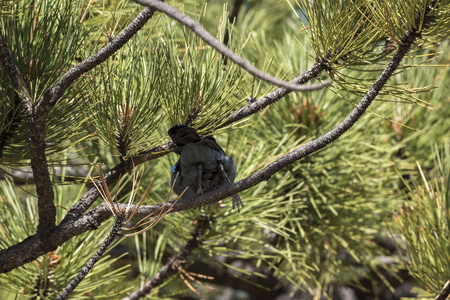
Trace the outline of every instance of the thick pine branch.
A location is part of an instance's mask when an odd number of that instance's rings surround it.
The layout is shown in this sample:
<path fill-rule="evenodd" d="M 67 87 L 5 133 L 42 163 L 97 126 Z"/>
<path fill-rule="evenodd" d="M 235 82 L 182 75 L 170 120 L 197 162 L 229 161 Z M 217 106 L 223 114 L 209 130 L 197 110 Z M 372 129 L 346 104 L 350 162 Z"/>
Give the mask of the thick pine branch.
<path fill-rule="evenodd" d="M 14 253 L 18 255 L 17 249 L 25 249 L 30 252 L 34 245 L 27 244 L 32 240 L 35 242 L 40 239 L 46 239 L 49 232 L 55 227 L 56 209 L 53 202 L 54 196 L 52 185 L 50 178 L 45 151 L 45 125 L 46 119 L 50 110 L 56 103 L 67 88 L 79 77 L 104 61 L 118 50 L 141 29 L 144 25 L 154 14 L 154 10 L 145 8 L 115 39 L 106 46 L 82 62 L 78 64 L 65 73 L 52 89 L 47 88 L 37 106 L 28 105 L 29 98 L 22 98 L 26 107 L 29 117 L 30 138 L 29 140 L 31 165 L 35 181 L 38 198 L 39 224 L 37 230 L 37 234 L 28 238 L 23 242 L 0 252 L 0 256 L 7 253 Z M 0 42 L 1 60 L 5 67 L 17 92 L 22 96 L 22 94 L 26 95 L 20 80 L 21 76 L 17 68 L 12 59 L 0 30 Z M 92 188 L 83 198 L 87 197 L 92 200 L 91 204 L 98 196 L 98 192 L 92 192 Z M 42 249 L 54 248 L 55 243 L 50 244 L 43 242 L 40 247 Z M 125 167 L 124 173 L 129 172 L 132 168 L 132 164 L 130 161 Z M 118 175 L 113 169 L 111 182 L 117 180 Z M 17 257 L 12 260 L 17 261 Z M 10 249 L 14 251 L 9 252 Z"/>
<path fill-rule="evenodd" d="M 14 88 L 20 95 L 29 116 L 30 140 L 29 138 L 31 166 L 35 180 L 38 199 L 39 223 L 37 230 L 39 235 L 45 235 L 55 226 L 56 210 L 53 202 L 54 196 L 52 185 L 50 178 L 45 151 L 45 125 L 48 114 L 50 110 L 56 103 L 67 88 L 79 77 L 104 61 L 123 46 L 129 39 L 135 35 L 154 14 L 154 10 L 146 8 L 112 41 L 112 42 L 82 62 L 78 64 L 65 73 L 52 89 L 47 89 L 44 93 L 37 106 L 32 106 L 31 102 L 22 83 L 20 74 L 11 56 L 1 31 L 0 32 L 0 48 L 1 60 L 10 78 Z"/>
<path fill-rule="evenodd" d="M 37 230 L 38 235 L 45 235 L 55 226 L 56 218 L 56 208 L 54 204 L 54 195 L 52 183 L 50 177 L 45 150 L 45 127 L 47 115 L 47 112 L 44 112 L 38 108 L 33 108 L 32 116 L 29 117 L 29 144 L 30 162 L 33 173 L 38 201 L 39 223 Z"/>
<path fill-rule="evenodd" d="M 55 226 L 56 214 L 56 209 L 53 202 L 54 196 L 52 185 L 50 178 L 45 152 L 45 122 L 47 115 L 46 111 L 43 113 L 32 104 L 25 87 L 23 83 L 22 77 L 18 69 L 13 60 L 0 28 L 0 58 L 10 79 L 15 92 L 19 94 L 24 107 L 28 114 L 29 128 L 29 139 L 31 168 L 35 179 L 36 191 L 38 198 L 39 224 L 37 230 L 38 235 L 45 235 Z"/>

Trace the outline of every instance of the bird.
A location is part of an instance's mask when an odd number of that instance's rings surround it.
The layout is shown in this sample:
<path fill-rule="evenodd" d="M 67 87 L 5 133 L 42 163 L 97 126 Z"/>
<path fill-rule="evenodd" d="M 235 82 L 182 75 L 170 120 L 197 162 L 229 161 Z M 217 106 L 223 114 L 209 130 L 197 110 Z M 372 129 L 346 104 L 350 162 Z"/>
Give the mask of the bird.
<path fill-rule="evenodd" d="M 169 129 L 168 133 L 177 147 L 173 151 L 181 156 L 172 169 L 171 179 L 174 192 L 184 198 L 191 198 L 233 183 L 236 175 L 236 167 L 232 155 L 228 157 L 213 136 L 208 136 L 201 138 L 195 129 L 186 125 L 178 124 Z M 244 206 L 238 194 L 233 196 L 233 208 L 237 207 L 238 212 L 240 212 L 240 205 Z"/>

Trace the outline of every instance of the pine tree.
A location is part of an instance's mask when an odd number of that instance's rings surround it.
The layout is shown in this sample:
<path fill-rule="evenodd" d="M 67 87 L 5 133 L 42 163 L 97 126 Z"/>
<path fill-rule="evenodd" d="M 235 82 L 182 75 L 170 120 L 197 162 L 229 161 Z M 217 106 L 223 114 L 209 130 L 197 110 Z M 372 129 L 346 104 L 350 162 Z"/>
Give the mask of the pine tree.
<path fill-rule="evenodd" d="M 284 299 L 291 296 L 295 299 L 369 299 L 420 295 L 446 297 L 448 290 L 442 286 L 450 279 L 448 260 L 448 156 L 448 108 L 448 45 L 450 1 L 428 0 L 384 1 L 363 0 L 341 1 L 322 0 L 316 1 L 236 0 L 231 3 L 193 1 L 123 0 L 119 1 L 9 0 L 0 2 L 0 87 L 2 94 L 0 114 L 0 296 L 7 299 L 122 298 L 203 298 Z M 212 134 L 226 153 L 233 156 L 238 168 L 235 183 L 190 199 L 177 197 L 170 184 L 171 170 L 178 158 L 167 132 L 174 124 L 187 124 L 204 137 Z M 239 211 L 231 209 L 231 196 L 239 194 L 245 206 Z M 419 173 L 425 181 L 425 189 L 416 183 Z M 427 171 L 436 179 L 429 185 Z M 409 291 L 414 278 L 417 290 Z"/>

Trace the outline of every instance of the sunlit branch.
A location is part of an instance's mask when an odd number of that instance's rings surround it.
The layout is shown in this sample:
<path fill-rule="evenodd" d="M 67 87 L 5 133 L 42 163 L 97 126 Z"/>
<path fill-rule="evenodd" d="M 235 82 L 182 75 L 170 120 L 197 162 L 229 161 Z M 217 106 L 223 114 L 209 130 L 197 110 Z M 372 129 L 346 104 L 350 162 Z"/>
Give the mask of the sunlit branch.
<path fill-rule="evenodd" d="M 182 13 L 175 8 L 165 3 L 158 0 L 136 0 L 137 3 L 157 10 L 167 15 L 189 28 L 220 53 L 253 75 L 269 83 L 292 90 L 305 92 L 308 91 L 312 91 L 321 89 L 329 85 L 328 81 L 323 83 L 310 85 L 306 86 L 302 85 L 298 85 L 281 80 L 263 72 L 249 63 L 249 62 L 235 53 L 223 44 L 207 31 L 197 22 Z"/>

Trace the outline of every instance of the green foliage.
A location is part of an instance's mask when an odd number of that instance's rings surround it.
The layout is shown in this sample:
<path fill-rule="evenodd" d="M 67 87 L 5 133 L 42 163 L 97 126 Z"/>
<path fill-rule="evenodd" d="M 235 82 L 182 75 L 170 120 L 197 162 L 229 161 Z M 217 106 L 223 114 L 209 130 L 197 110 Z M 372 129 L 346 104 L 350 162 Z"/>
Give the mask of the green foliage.
<path fill-rule="evenodd" d="M 401 39 L 410 29 L 424 30 L 423 36 L 424 42 L 416 45 L 411 56 L 423 57 L 432 56 L 432 51 L 423 53 L 427 49 L 444 40 L 449 31 L 444 26 L 448 28 L 450 7 L 447 1 L 370 1 L 366 0 L 350 1 L 306 1 L 297 1 L 299 9 L 308 20 L 308 24 L 303 25 L 304 30 L 308 36 L 313 47 L 313 52 L 309 54 L 317 61 L 326 64 L 328 72 L 333 79 L 333 87 L 338 92 L 346 91 L 362 97 L 370 87 L 380 72 L 391 58 L 392 53 L 396 45 L 402 45 Z M 430 87 L 415 87 L 389 84 L 383 89 L 378 98 L 385 99 L 387 95 L 424 106 L 430 106 L 430 104 L 421 100 L 416 94 L 430 91 Z M 440 8 L 434 10 L 430 17 L 424 18 L 424 13 L 429 11 L 429 7 Z M 359 75 L 355 76 L 353 70 L 357 70 Z"/>
<path fill-rule="evenodd" d="M 417 177 L 412 180 L 413 187 L 407 181 L 403 181 L 408 189 L 407 201 L 393 217 L 392 232 L 393 238 L 397 237 L 397 245 L 407 256 L 402 260 L 410 273 L 424 290 L 428 292 L 430 297 L 434 297 L 441 289 L 444 284 L 450 277 L 450 254 L 448 250 L 450 246 L 450 190 L 449 186 L 450 164 L 450 147 L 448 142 L 440 152 L 435 148 L 436 162 L 436 168 L 431 177 L 425 174 L 419 164 Z M 417 182 L 420 177 L 422 183 Z M 401 235 L 400 239 L 397 234 Z"/>
<path fill-rule="evenodd" d="M 1 2 L 0 3 L 0 15 L 3 16 L 7 16 L 12 13 L 14 12 L 15 5 L 19 0 L 5 0 Z"/>
<path fill-rule="evenodd" d="M 333 282 L 356 283 L 382 263 L 376 258 L 384 252 L 372 241 L 385 229 L 380 215 L 395 208 L 396 177 L 390 168 L 390 160 L 397 148 L 379 146 L 389 134 L 382 135 L 375 125 L 379 121 L 367 118 L 361 126 L 337 145 L 301 162 L 279 174 L 252 190 L 240 194 L 246 205 L 242 211 L 243 216 L 231 217 L 228 211 L 219 212 L 215 209 L 213 232 L 205 238 L 204 246 L 212 257 L 221 256 L 253 260 L 255 265 L 270 265 L 277 277 L 284 278 L 301 288 L 317 288 L 324 294 Z M 245 139 L 236 141 L 235 135 L 231 133 L 231 151 L 245 154 L 239 155 L 238 176 L 243 178 L 309 140 L 317 133 L 322 131 L 326 120 L 332 122 L 344 116 L 345 112 L 338 113 L 339 101 L 324 109 L 322 100 L 317 107 L 309 101 L 298 101 L 291 99 L 286 103 L 277 103 L 273 109 L 267 111 L 261 120 L 245 131 Z M 378 140 L 360 142 L 367 133 L 367 128 L 374 128 Z M 241 270 L 244 279 L 248 271 Z M 266 140 L 267 135 L 271 136 L 271 141 Z"/>
<path fill-rule="evenodd" d="M 450 8 L 450 4 L 446 1 L 426 0 L 428 1 L 416 0 L 402 2 L 394 1 L 365 1 L 365 6 L 371 11 L 369 20 L 377 29 L 396 43 L 401 44 L 401 40 L 407 31 L 413 30 L 424 31 L 423 36 L 427 42 L 438 42 L 443 40 L 449 34 L 448 27 L 450 23 L 450 17 L 449 12 Z M 433 8 L 440 8 L 433 11 L 429 16 L 425 17 L 425 12 L 429 12 Z"/>
<path fill-rule="evenodd" d="M 152 32 L 156 37 L 138 35 L 107 61 L 105 67 L 93 73 L 91 78 L 86 78 L 86 92 L 82 94 L 83 110 L 87 118 L 91 118 L 90 130 L 96 132 L 106 146 L 114 153 L 118 151 L 124 157 L 150 148 L 162 142 L 157 129 L 168 122 L 167 129 L 174 124 L 183 123 L 209 131 L 222 124 L 230 113 L 235 110 L 241 101 L 243 84 L 239 69 L 235 64 L 223 65 L 221 56 L 208 46 L 204 45 L 198 37 L 163 17 L 159 24 L 155 24 Z M 226 24 L 221 22 L 221 32 Z"/>
<path fill-rule="evenodd" d="M 12 13 L 1 19 L 0 24 L 8 46 L 22 76 L 22 82 L 32 103 L 38 103 L 45 89 L 53 85 L 60 77 L 62 73 L 68 70 L 76 58 L 80 46 L 87 34 L 87 30 L 81 24 L 81 14 L 86 8 L 86 1 L 34 1 L 24 0 L 14 2 Z M 2 112 L 0 116 L 0 132 L 5 132 L 13 131 L 8 138 L 0 164 L 5 165 L 14 165 L 27 158 L 28 146 L 28 122 L 20 108 L 21 103 L 11 86 L 9 78 L 3 68 L 0 73 L 0 91 L 4 96 L 1 101 L 2 107 L 9 107 L 9 112 Z M 50 114 L 47 123 L 46 140 L 49 145 L 47 149 L 49 154 L 62 151 L 73 146 L 73 143 L 89 137 L 86 132 L 82 132 L 80 125 L 85 121 L 82 115 L 74 113 L 81 103 L 68 97 L 58 103 L 55 108 Z M 71 92 L 76 93 L 80 87 L 74 87 Z M 65 130 L 68 126 L 73 130 Z"/>
<path fill-rule="evenodd" d="M 154 130 L 159 127 L 164 117 L 162 110 L 155 91 L 158 85 L 157 64 L 147 62 L 147 57 L 142 56 L 143 45 L 139 45 L 138 41 L 134 40 L 122 49 L 112 58 L 107 61 L 104 69 L 97 72 L 94 79 L 90 78 L 85 79 L 86 85 L 85 91 L 81 96 L 81 105 L 78 110 L 86 115 L 86 118 L 91 118 L 90 126 L 113 152 L 117 147 L 123 156 L 127 156 L 129 151 L 135 151 L 146 149 L 155 144 Z M 120 146 L 116 140 L 120 140 Z"/>
<path fill-rule="evenodd" d="M 302 1 L 298 2 L 299 9 L 307 18 L 311 30 L 306 31 L 314 48 L 314 56 L 318 61 L 322 60 L 333 70 L 344 68 L 353 65 L 358 65 L 365 64 L 369 61 L 375 62 L 381 58 L 381 53 L 373 50 L 383 41 L 384 36 L 370 21 L 370 17 L 367 13 L 367 1 L 362 0 L 351 3 L 343 1 L 336 2 L 328 1 Z"/>
<path fill-rule="evenodd" d="M 244 73 L 232 63 L 224 64 L 221 56 L 188 30 L 167 17 L 156 14 L 142 30 L 104 63 L 87 73 L 68 90 L 52 112 L 47 123 L 46 141 L 51 165 L 71 164 L 66 159 L 77 153 L 79 166 L 100 162 L 112 167 L 118 156 L 127 157 L 167 141 L 167 129 L 178 123 L 190 124 L 203 135 L 220 133 L 216 138 L 227 154 L 233 155 L 238 167 L 237 180 L 247 177 L 282 156 L 331 129 L 347 115 L 390 59 L 396 42 L 417 19 L 407 8 L 427 9 L 414 1 L 298 1 L 301 12 L 280 1 L 249 1 L 237 20 L 239 28 L 231 28 L 232 38 L 229 46 L 262 69 L 282 78 L 289 79 L 319 62 L 325 62 L 335 84 L 331 89 L 307 94 L 293 93 L 261 112 L 229 128 L 216 130 L 231 113 L 243 105 L 247 96 L 262 97 L 275 88 Z M 404 177 L 414 174 L 414 161 L 420 159 L 428 168 L 433 165 L 428 146 L 432 141 L 441 144 L 448 134 L 448 93 L 449 71 L 438 67 L 448 63 L 448 41 L 436 45 L 447 35 L 448 8 L 435 13 L 438 24 L 422 18 L 421 23 L 429 26 L 424 34 L 426 41 L 391 80 L 378 101 L 371 106 L 372 114 L 367 115 L 336 143 L 273 176 L 270 180 L 240 194 L 245 205 L 240 214 L 232 211 L 230 198 L 201 209 L 169 214 L 156 226 L 140 236 L 122 241 L 132 253 L 127 266 L 110 265 L 116 258 L 104 258 L 75 292 L 74 297 L 103 296 L 107 298 L 143 284 L 191 237 L 198 219 L 208 217 L 212 222 L 186 267 L 198 260 L 221 268 L 250 283 L 254 277 L 267 277 L 266 266 L 281 285 L 290 282 L 298 288 L 331 297 L 333 283 L 357 285 L 375 272 L 384 280 L 380 268 L 396 273 L 398 265 L 385 266 L 379 257 L 390 254 L 376 244 L 375 238 L 389 234 L 381 216 L 389 216 L 402 200 L 402 184 L 390 166 L 393 162 Z M 0 21 L 33 102 L 39 100 L 45 88 L 55 83 L 63 72 L 104 46 L 134 18 L 141 8 L 129 1 L 58 1 L 56 10 L 53 1 L 36 1 L 26 7 L 23 1 L 16 3 L 14 14 Z M 419 257 L 431 266 L 446 258 L 447 237 L 443 229 L 449 217 L 444 210 L 443 181 L 434 180 L 423 189 L 411 190 L 410 200 L 394 219 L 394 226 L 414 248 L 406 248 L 412 263 L 408 267 L 424 286 L 437 291 L 443 281 L 449 278 L 442 262 L 439 268 L 421 268 Z M 105 237 L 111 221 L 95 232 L 86 233 L 69 241 L 52 253 L 0 277 L 0 286 L 30 296 L 53 296 L 72 278 Z M 37 203 L 30 185 L 22 186 L 26 193 L 20 194 L 10 181 L 0 181 L 0 233 L 2 250 L 21 241 L 35 231 Z M 1 99 L 0 132 L 8 128 L 15 129 L 0 164 L 26 164 L 28 127 L 3 68 L 0 77 L 0 91 L 6 96 Z M 147 164 L 141 190 L 154 178 L 151 192 L 143 204 L 154 204 L 166 201 L 170 192 L 170 169 L 178 158 L 174 153 Z M 185 11 L 194 16 L 222 41 L 226 26 L 227 10 L 220 5 L 210 5 L 206 10 L 194 1 L 186 1 Z M 70 207 L 86 189 L 84 184 L 55 185 L 58 223 L 65 216 L 62 207 Z M 185 282 L 175 275 L 152 293 L 150 297 L 172 297 L 189 293 Z M 130 192 L 130 176 L 125 176 L 124 184 L 117 192 L 123 200 Z M 253 268 L 241 268 L 231 263 L 238 260 L 249 262 Z M 302 12 L 310 24 L 305 26 L 293 14 Z M 418 237 L 434 243 L 432 248 L 418 242 Z M 218 292 L 207 292 L 213 298 Z M 447 5 L 444 0 L 434 5 Z M 431 235 L 431 228 L 440 235 Z"/>
<path fill-rule="evenodd" d="M 384 280 L 379 270 L 385 268 L 394 273 L 399 265 L 384 266 L 380 258 L 387 253 L 375 244 L 374 238 L 388 233 L 381 215 L 389 215 L 399 204 L 401 192 L 397 175 L 391 169 L 391 162 L 395 161 L 408 173 L 416 156 L 424 153 L 405 150 L 405 145 L 412 147 L 418 133 L 401 126 L 428 127 L 429 114 L 419 107 L 397 102 L 376 102 L 372 111 L 381 118 L 368 115 L 338 143 L 291 168 L 250 190 L 241 193 L 245 206 L 239 215 L 230 211 L 230 200 L 203 208 L 201 212 L 196 210 L 167 215 L 147 236 L 153 248 L 163 239 L 167 253 L 174 253 L 190 235 L 194 228 L 193 221 L 205 215 L 212 218 L 211 228 L 203 238 L 195 259 L 237 272 L 233 275 L 251 283 L 251 275 L 265 277 L 260 266 L 270 266 L 278 280 L 288 280 L 299 288 L 326 294 L 334 283 L 345 283 L 354 285 L 374 272 Z M 216 137 L 227 153 L 233 154 L 238 164 L 238 180 L 247 176 L 295 148 L 328 130 L 344 118 L 358 98 L 353 93 L 341 92 L 339 96 L 329 90 L 306 95 L 292 94 L 248 121 L 253 126 L 245 128 L 236 127 Z M 242 41 L 246 41 L 243 52 L 263 68 L 273 70 L 279 74 L 287 74 L 293 70 L 303 70 L 315 62 L 299 54 L 298 43 L 309 47 L 303 34 L 295 44 L 289 31 L 291 27 L 286 26 L 275 42 L 265 35 L 264 30 L 247 25 L 252 34 L 247 42 L 245 30 L 233 33 Z M 163 202 L 169 191 L 170 169 L 177 157 L 171 154 L 168 160 L 158 160 L 148 172 L 148 178 L 155 178 L 150 203 Z M 151 278 L 162 264 L 157 253 L 150 250 L 146 264 L 143 258 L 137 265 Z M 399 82 L 428 84 L 434 78 L 418 70 L 396 76 Z M 185 284 L 173 278 L 166 286 L 155 292 L 161 297 L 187 292 Z M 273 88 L 255 81 L 251 95 L 262 96 Z M 254 269 L 245 269 L 234 266 L 229 262 L 240 259 L 253 262 Z M 426 97 L 436 103 L 445 99 L 445 95 L 435 93 Z M 430 129 L 426 137 L 436 140 L 438 136 Z M 433 84 L 439 86 L 447 78 L 441 76 Z M 361 75 L 359 70 L 352 70 L 351 75 L 355 78 Z M 400 125 L 384 120 L 395 118 Z M 389 90 L 390 99 L 397 99 L 393 92 Z M 417 65 L 421 58 L 415 58 L 411 63 Z M 401 157 L 402 151 L 407 151 L 408 157 Z M 258 11 L 259 18 L 264 18 L 264 12 Z M 396 119 L 400 111 L 404 119 Z M 252 10 L 251 17 L 258 13 Z M 170 228 L 170 233 L 163 229 Z"/>
<path fill-rule="evenodd" d="M 113 220 L 108 220 L 99 230 L 85 233 L 74 238 L 57 249 L 42 256 L 35 261 L 31 262 L 0 276 L 0 286 L 21 298 L 48 299 L 56 297 L 67 284 L 79 271 L 98 248 L 108 232 Z M 19 243 L 32 234 L 38 223 L 37 201 L 30 195 L 19 196 L 15 187 L 11 180 L 0 181 L 0 208 L 2 212 L 0 216 L 0 248 L 5 249 Z M 116 285 L 128 272 L 128 266 L 116 267 L 115 264 L 119 257 L 114 258 L 108 255 L 100 260 L 86 278 L 72 295 L 73 299 L 86 299 L 93 293 L 99 297 L 109 298 L 111 294 L 118 295 L 128 293 L 125 289 L 117 289 Z M 66 212 L 64 208 L 73 205 L 73 198 L 66 195 L 76 195 L 80 186 L 67 186 L 61 185 L 55 189 L 58 207 L 57 219 L 61 221 Z"/>
<path fill-rule="evenodd" d="M 164 44 L 161 45 L 163 56 L 165 63 L 163 68 L 160 72 L 163 78 L 161 82 L 161 93 L 160 98 L 167 110 L 169 124 L 185 123 L 204 130 L 212 130 L 226 120 L 226 116 L 233 112 L 242 101 L 242 90 L 245 84 L 242 78 L 241 71 L 233 64 L 223 65 L 222 57 L 211 48 L 203 43 L 196 35 L 183 30 L 183 40 L 178 44 L 173 36 L 166 35 Z M 221 21 L 221 32 L 225 27 L 225 22 Z M 166 32 L 176 32 L 175 28 Z"/>

